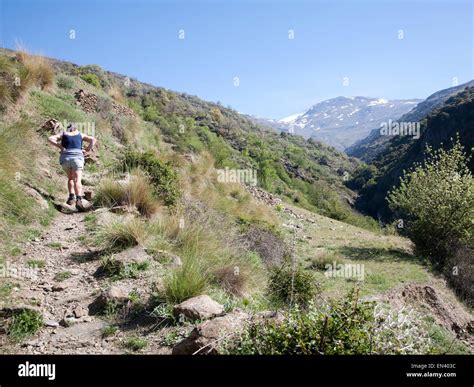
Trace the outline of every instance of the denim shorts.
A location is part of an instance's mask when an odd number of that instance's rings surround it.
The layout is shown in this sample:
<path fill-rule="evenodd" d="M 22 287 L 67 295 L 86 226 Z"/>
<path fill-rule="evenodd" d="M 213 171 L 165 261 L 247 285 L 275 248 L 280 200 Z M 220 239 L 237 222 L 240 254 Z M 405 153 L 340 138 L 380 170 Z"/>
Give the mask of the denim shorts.
<path fill-rule="evenodd" d="M 68 155 L 62 154 L 60 157 L 60 163 L 63 168 L 66 172 L 72 171 L 83 170 L 84 166 L 84 157 L 81 153 L 81 155 Z"/>

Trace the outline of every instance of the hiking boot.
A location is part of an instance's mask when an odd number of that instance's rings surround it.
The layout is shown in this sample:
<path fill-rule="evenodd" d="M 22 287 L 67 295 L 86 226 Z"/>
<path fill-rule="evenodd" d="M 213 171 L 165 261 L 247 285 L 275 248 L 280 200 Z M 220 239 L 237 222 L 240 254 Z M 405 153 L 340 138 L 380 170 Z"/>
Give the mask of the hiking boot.
<path fill-rule="evenodd" d="M 85 207 L 83 206 L 82 199 L 78 199 L 76 202 L 76 209 L 80 212 L 81 212 L 85 211 Z"/>
<path fill-rule="evenodd" d="M 76 202 L 75 198 L 73 197 L 69 197 L 66 203 L 68 205 L 73 206 Z"/>

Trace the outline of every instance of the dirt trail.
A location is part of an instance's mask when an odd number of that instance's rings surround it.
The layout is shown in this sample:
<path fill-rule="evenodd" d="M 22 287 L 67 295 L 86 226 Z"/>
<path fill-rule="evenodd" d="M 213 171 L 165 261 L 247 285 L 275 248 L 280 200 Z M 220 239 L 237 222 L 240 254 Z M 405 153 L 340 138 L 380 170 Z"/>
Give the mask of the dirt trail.
<path fill-rule="evenodd" d="M 53 222 L 40 238 L 26 244 L 24 250 L 23 255 L 17 263 L 25 267 L 32 261 L 44 262 L 44 267 L 38 268 L 37 278 L 23 281 L 19 291 L 13 295 L 16 304 L 36 305 L 41 309 L 45 322 L 45 326 L 37 337 L 27 341 L 14 351 L 30 353 L 62 353 L 67 352 L 82 353 L 99 352 L 101 343 L 97 341 L 106 323 L 94 316 L 90 316 L 88 312 L 88 305 L 92 303 L 100 291 L 100 287 L 94 275 L 99 263 L 93 260 L 97 252 L 85 246 L 80 240 L 80 236 L 86 236 L 87 232 L 83 213 L 67 214 L 58 213 Z"/>
<path fill-rule="evenodd" d="M 107 338 L 103 336 L 104 328 L 111 325 L 106 316 L 94 314 L 90 308 L 104 289 L 111 285 L 110 281 L 96 275 L 100 265 L 100 251 L 87 247 L 82 238 L 91 236 L 86 228 L 85 213 L 68 214 L 58 213 L 53 222 L 39 238 L 25 244 L 22 256 L 15 261 L 15 265 L 27 267 L 30 261 L 44 261 L 44 266 L 38 269 L 37 278 L 18 281 L 19 289 L 13 292 L 11 302 L 15 305 L 32 305 L 40 308 L 44 321 L 44 326 L 38 333 L 18 345 L 6 341 L 0 344 L 7 353 L 48 354 L 106 354 L 127 353 L 123 343 L 129 335 L 147 336 L 147 346 L 143 353 L 168 353 L 171 349 L 162 345 L 159 335 L 145 326 L 130 324 Z M 134 281 L 148 282 L 150 278 L 142 278 Z"/>

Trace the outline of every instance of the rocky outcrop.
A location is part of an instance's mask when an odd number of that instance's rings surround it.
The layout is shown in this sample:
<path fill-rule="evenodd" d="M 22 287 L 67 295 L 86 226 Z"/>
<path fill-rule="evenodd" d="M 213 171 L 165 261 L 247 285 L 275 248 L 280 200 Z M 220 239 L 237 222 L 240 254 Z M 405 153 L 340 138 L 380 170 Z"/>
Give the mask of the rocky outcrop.
<path fill-rule="evenodd" d="M 212 299 L 207 295 L 203 295 L 191 298 L 173 307 L 173 312 L 176 317 L 180 317 L 183 316 L 192 320 L 203 320 L 218 316 L 224 313 L 224 307 Z"/>
<path fill-rule="evenodd" d="M 90 93 L 86 93 L 81 89 L 75 93 L 76 102 L 85 112 L 93 114 L 97 112 L 98 100 L 97 95 Z M 137 118 L 135 112 L 131 109 L 125 106 L 119 104 L 111 100 L 111 109 L 117 114 L 133 118 Z"/>
<path fill-rule="evenodd" d="M 282 204 L 282 200 L 278 198 L 274 195 L 260 188 L 253 186 L 248 185 L 244 185 L 245 189 L 258 201 L 263 203 L 269 206 L 276 206 Z"/>
<path fill-rule="evenodd" d="M 39 131 L 48 133 L 53 134 L 53 133 L 57 133 L 61 127 L 61 123 L 57 119 L 51 118 L 53 119 L 49 119 L 45 122 L 43 124 L 38 130 Z"/>

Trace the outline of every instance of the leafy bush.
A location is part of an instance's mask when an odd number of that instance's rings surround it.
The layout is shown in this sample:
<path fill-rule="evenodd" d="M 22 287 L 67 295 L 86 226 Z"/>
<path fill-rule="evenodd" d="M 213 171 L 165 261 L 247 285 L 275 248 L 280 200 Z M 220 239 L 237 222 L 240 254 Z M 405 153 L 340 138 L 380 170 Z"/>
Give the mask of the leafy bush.
<path fill-rule="evenodd" d="M 371 329 L 373 322 L 373 304 L 365 302 L 358 302 L 354 292 L 350 292 L 344 299 L 327 305 L 316 307 L 313 303 L 309 304 L 308 309 L 303 311 L 297 307 L 291 310 L 285 319 L 280 322 L 258 322 L 250 325 L 240 336 L 237 340 L 228 344 L 228 352 L 236 354 L 285 355 L 346 354 L 365 354 L 372 353 L 372 344 Z"/>
<path fill-rule="evenodd" d="M 358 292 L 352 290 L 342 299 L 320 305 L 310 304 L 305 311 L 297 307 L 290 310 L 283 321 L 256 322 L 249 325 L 237 338 L 229 340 L 223 346 L 225 351 L 230 354 L 263 355 L 314 355 L 318 354 L 331 355 L 354 354 L 423 354 L 431 351 L 432 344 L 427 331 L 427 324 L 416 314 L 412 314 L 401 311 L 394 311 L 389 308 L 379 308 L 372 302 L 358 300 Z"/>
<path fill-rule="evenodd" d="M 154 152 L 150 151 L 141 153 L 143 152 L 128 151 L 125 155 L 124 162 L 124 169 L 139 168 L 143 170 L 149 175 L 151 183 L 154 187 L 156 195 L 164 201 L 165 205 L 173 207 L 177 204 L 181 196 L 181 192 L 178 185 L 178 180 L 177 173 L 169 163 L 166 163 L 157 158 Z"/>
<path fill-rule="evenodd" d="M 150 107 L 146 107 L 144 110 L 143 116 L 144 120 L 153 122 L 154 121 L 158 120 L 159 116 L 159 112 L 155 106 L 148 106 Z"/>
<path fill-rule="evenodd" d="M 389 206 L 403 221 L 403 230 L 413 241 L 419 254 L 430 259 L 436 267 L 441 268 L 449 257 L 454 256 L 463 243 L 469 240 L 473 234 L 474 193 L 472 176 L 468 166 L 469 159 L 464 152 L 458 138 L 450 150 L 446 151 L 441 148 L 435 151 L 427 146 L 427 157 L 423 164 L 416 164 L 412 171 L 404 174 L 400 180 L 400 186 L 389 193 L 388 198 Z"/>
<path fill-rule="evenodd" d="M 285 260 L 280 266 L 273 266 L 270 270 L 268 289 L 271 298 L 278 302 L 288 303 L 291 307 L 295 304 L 305 308 L 315 296 L 317 289 L 314 278 L 311 272 L 304 270 L 301 265 L 295 263 L 293 266 L 289 260 Z"/>
<path fill-rule="evenodd" d="M 96 74 L 88 73 L 81 76 L 81 78 L 86 82 L 96 87 L 96 88 L 100 88 L 101 86 L 100 80 Z"/>

